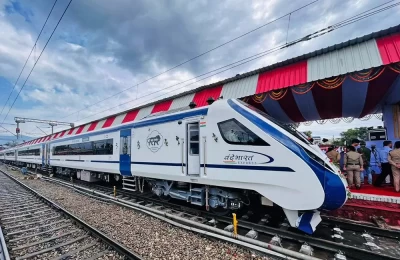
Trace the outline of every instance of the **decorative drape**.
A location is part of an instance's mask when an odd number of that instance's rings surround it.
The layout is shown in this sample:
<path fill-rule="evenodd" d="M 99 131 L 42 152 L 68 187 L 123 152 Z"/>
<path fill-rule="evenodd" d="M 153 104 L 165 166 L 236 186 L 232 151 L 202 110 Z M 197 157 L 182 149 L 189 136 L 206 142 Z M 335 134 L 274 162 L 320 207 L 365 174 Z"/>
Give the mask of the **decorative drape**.
<path fill-rule="evenodd" d="M 363 120 L 367 120 L 371 119 L 371 114 L 378 114 L 374 117 L 381 118 L 380 109 L 390 91 L 400 91 L 400 80 L 400 62 L 393 64 L 387 65 L 329 78 L 303 84 L 287 88 L 279 89 L 257 94 L 243 98 L 244 101 L 253 105 L 279 120 L 285 123 L 298 123 L 311 124 L 311 122 L 316 122 L 322 124 L 329 122 L 336 124 L 341 121 L 346 122 L 351 122 L 356 118 Z"/>

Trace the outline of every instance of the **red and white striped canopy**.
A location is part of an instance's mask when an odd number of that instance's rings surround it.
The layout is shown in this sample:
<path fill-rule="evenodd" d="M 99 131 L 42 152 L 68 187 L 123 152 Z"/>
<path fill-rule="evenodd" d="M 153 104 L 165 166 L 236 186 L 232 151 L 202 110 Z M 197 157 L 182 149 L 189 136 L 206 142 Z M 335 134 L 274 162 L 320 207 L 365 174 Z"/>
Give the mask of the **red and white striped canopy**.
<path fill-rule="evenodd" d="M 379 112 L 382 104 L 393 104 L 400 101 L 400 25 L 385 30 L 339 44 L 270 66 L 187 92 L 181 94 L 174 97 L 114 115 L 28 142 L 22 145 L 36 144 L 51 140 L 73 135 L 77 135 L 138 120 L 150 114 L 188 106 L 191 101 L 195 102 L 198 107 L 207 106 L 207 98 L 240 98 L 264 110 L 272 116 L 284 122 L 289 123 L 343 117 L 362 117 L 370 113 Z"/>

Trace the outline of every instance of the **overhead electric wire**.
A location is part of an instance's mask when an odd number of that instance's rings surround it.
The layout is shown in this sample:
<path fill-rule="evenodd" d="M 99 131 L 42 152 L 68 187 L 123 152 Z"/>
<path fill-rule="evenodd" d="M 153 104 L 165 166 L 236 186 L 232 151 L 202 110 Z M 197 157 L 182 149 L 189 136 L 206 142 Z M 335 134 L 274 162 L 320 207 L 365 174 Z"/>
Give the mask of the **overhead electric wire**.
<path fill-rule="evenodd" d="M 47 46 L 51 39 L 53 35 L 60 23 L 65 14 L 69 7 L 72 1 L 73 0 L 70 0 L 64 11 L 59 19 L 50 36 L 47 41 L 38 57 L 28 75 L 22 86 L 14 100 L 5 117 L 2 123 L 5 121 L 9 113 L 13 107 L 20 94 L 24 88 L 28 80 L 36 65 L 40 59 Z"/>
<path fill-rule="evenodd" d="M 12 132 L 1 125 L 0 126 L 0 127 L 7 131 L 8 132 L 15 136 L 18 136 Z"/>
<path fill-rule="evenodd" d="M 4 131 L 5 129 L 7 133 L 8 132 L 15 136 L 18 136 L 12 132 L 1 125 L 0 126 L 0 127 L 4 129 Z M 4 123 L 4 125 L 15 125 L 17 124 Z"/>
<path fill-rule="evenodd" d="M 201 81 L 224 72 L 236 67 L 240 66 L 249 62 L 260 58 L 272 53 L 291 46 L 301 42 L 310 40 L 321 36 L 325 34 L 352 24 L 381 12 L 388 10 L 396 6 L 400 5 L 400 2 L 397 3 L 390 6 L 379 9 L 370 13 L 367 13 L 377 8 L 393 1 L 390 1 L 385 3 L 358 14 L 335 24 L 324 28 L 313 33 L 307 35 L 296 40 L 290 42 L 259 53 L 240 60 L 229 64 L 224 66 L 202 74 L 195 77 L 153 92 L 147 94 L 136 99 L 130 100 L 128 101 L 95 113 L 86 117 L 79 119 L 82 120 L 118 107 L 145 97 L 173 87 L 179 85 L 183 83 L 203 76 L 222 69 L 228 67 L 227 69 L 223 70 L 194 82 L 168 92 L 162 94 L 156 97 L 152 97 L 151 99 L 155 99 L 184 88 L 193 84 Z M 148 100 L 136 106 L 139 107 L 149 102 L 151 100 Z"/>
<path fill-rule="evenodd" d="M 369 9 L 356 15 L 361 17 L 363 14 L 371 11 L 385 5 L 389 4 L 389 3 L 397 1 L 398 0 L 393 0 L 389 1 L 374 7 L 374 8 Z M 359 17 L 355 18 L 351 17 L 349 18 L 344 20 L 332 26 L 339 26 L 350 21 L 353 21 L 354 19 L 358 19 Z M 393 5 L 382 8 L 385 9 L 382 11 L 385 11 L 387 7 L 391 7 L 389 9 L 395 6 L 393 6 Z M 394 4 L 397 5 L 398 5 L 398 3 Z"/>
<path fill-rule="evenodd" d="M 160 73 L 150 77 L 145 80 L 138 83 L 128 88 L 122 90 L 114 94 L 94 103 L 89 105 L 82 109 L 69 114 L 62 118 L 66 118 L 77 113 L 102 102 L 107 100 L 131 89 L 138 86 L 167 73 L 190 62 L 211 52 L 231 43 L 252 33 L 264 27 L 284 18 L 309 6 L 319 1 L 320 0 L 315 0 L 292 11 L 270 21 L 249 31 L 238 36 L 230 40 L 208 50 L 189 59 L 166 70 Z"/>
<path fill-rule="evenodd" d="M 1 116 L 13 92 L 16 87 L 19 80 L 34 50 L 43 31 L 53 10 L 58 0 L 55 0 L 55 1 L 44 23 L 41 29 L 33 46 L 20 72 L 8 97 L 0 113 L 0 117 Z"/>
<path fill-rule="evenodd" d="M 38 129 L 46 135 L 48 134 L 40 128 L 41 127 L 36 126 Z"/>

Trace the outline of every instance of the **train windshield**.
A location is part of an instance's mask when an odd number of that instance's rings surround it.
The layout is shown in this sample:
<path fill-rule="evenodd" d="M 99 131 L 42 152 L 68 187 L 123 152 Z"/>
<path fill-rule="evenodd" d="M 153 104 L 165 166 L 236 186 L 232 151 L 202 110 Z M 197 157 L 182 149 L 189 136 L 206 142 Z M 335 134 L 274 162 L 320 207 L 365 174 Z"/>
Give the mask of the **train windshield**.
<path fill-rule="evenodd" d="M 240 100 L 238 100 L 239 102 L 248 108 L 259 114 L 267 119 L 271 121 L 280 127 L 284 129 L 288 132 L 296 137 L 308 145 L 312 144 L 311 143 L 305 134 L 298 131 L 296 129 L 293 125 L 287 124 L 285 124 L 270 116 L 264 112 Z"/>

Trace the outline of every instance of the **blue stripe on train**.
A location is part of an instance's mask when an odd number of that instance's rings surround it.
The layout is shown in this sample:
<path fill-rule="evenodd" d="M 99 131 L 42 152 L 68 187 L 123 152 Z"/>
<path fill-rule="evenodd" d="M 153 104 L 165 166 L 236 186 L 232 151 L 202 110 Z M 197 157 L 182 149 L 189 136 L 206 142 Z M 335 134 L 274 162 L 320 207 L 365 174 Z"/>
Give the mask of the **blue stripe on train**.
<path fill-rule="evenodd" d="M 230 165 L 210 164 L 206 164 L 207 169 L 208 168 L 230 169 L 252 170 L 267 171 L 295 172 L 294 171 L 294 170 L 288 167 L 272 166 L 259 166 L 237 165 Z M 132 161 L 131 164 L 134 165 L 144 165 L 165 166 L 170 166 L 181 167 L 183 163 L 174 163 L 152 162 Z M 109 161 L 91 160 L 91 162 L 102 163 L 120 163 L 117 161 Z M 204 167 L 204 164 L 200 164 L 200 167 Z M 185 162 L 182 166 L 186 166 Z"/>

